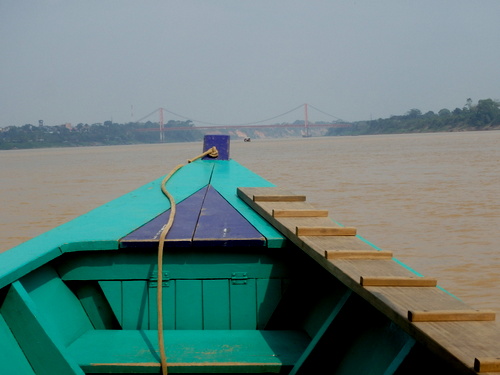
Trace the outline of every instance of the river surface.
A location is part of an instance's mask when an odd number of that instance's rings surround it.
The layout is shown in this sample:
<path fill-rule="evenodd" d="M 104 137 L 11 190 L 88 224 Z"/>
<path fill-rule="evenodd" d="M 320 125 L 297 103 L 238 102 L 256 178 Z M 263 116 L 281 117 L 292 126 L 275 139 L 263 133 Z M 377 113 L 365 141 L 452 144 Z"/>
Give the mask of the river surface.
<path fill-rule="evenodd" d="M 329 210 L 331 217 L 344 225 L 357 227 L 359 235 L 385 250 L 392 250 L 397 258 L 425 276 L 436 277 L 440 285 L 475 308 L 500 309 L 500 131 L 478 132 L 309 138 L 270 140 L 254 140 L 248 143 L 236 140 L 231 143 L 231 157 L 278 186 L 306 195 L 309 202 Z M 202 143 L 117 146 L 0 151 L 0 251 L 4 251 L 167 173 L 175 166 L 201 153 Z"/>

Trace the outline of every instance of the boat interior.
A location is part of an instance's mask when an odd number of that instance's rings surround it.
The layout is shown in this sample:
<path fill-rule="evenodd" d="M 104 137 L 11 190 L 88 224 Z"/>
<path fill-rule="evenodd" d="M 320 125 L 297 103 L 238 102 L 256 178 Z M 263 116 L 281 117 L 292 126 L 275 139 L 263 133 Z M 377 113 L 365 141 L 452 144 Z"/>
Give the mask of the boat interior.
<path fill-rule="evenodd" d="M 165 251 L 163 278 L 163 310 L 166 352 L 169 373 L 210 373 L 393 374 L 444 373 L 449 366 L 415 341 L 387 318 L 345 286 L 294 245 L 290 244 L 284 248 L 270 249 L 263 246 L 197 247 L 170 246 Z M 22 374 L 125 373 L 160 373 L 157 332 L 157 279 L 156 252 L 150 247 L 133 246 L 116 251 L 81 251 L 67 253 L 26 275 L 1 290 L 0 325 L 0 372 Z"/>

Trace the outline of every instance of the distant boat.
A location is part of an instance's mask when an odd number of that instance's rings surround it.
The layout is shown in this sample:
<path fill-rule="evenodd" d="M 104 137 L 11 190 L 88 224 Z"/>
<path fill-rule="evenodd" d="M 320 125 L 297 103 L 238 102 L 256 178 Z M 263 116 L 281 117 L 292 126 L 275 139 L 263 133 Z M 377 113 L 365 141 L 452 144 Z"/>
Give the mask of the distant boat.
<path fill-rule="evenodd" d="M 205 136 L 205 151 L 217 146 L 218 154 L 195 160 L 173 173 L 165 186 L 178 204 L 173 207 L 161 192 L 165 179 L 160 178 L 0 255 L 0 374 L 126 374 L 161 373 L 162 361 L 170 374 L 212 373 L 349 374 L 470 374 L 500 369 L 500 332 L 493 321 L 495 313 L 473 309 L 436 285 L 436 279 L 423 277 L 356 234 L 356 228 L 343 227 L 327 217 L 328 213 L 309 204 L 304 197 L 276 187 L 229 157 L 229 136 Z M 164 255 L 159 238 L 174 208 L 177 213 L 165 240 Z"/>
<path fill-rule="evenodd" d="M 244 142 L 251 142 L 251 138 L 249 137 L 245 138 L 244 137 Z"/>

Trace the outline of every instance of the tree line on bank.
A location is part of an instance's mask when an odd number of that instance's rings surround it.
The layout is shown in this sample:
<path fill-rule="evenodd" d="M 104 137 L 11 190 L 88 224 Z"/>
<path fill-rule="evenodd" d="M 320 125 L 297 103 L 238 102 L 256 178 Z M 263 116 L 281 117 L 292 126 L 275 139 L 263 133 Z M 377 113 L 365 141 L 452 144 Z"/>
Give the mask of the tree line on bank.
<path fill-rule="evenodd" d="M 109 145 L 148 143 L 160 143 L 159 132 L 153 130 L 159 128 L 159 124 L 151 122 L 141 123 L 132 123 L 120 124 L 109 121 L 103 123 L 87 124 L 80 123 L 73 127 L 69 124 L 52 126 L 27 124 L 19 127 L 11 126 L 4 128 L 0 128 L 0 149 L 30 148 L 74 146 Z M 179 130 L 170 130 L 166 133 L 164 142 L 185 142 L 201 140 L 203 136 L 202 131 L 195 129 L 192 121 L 178 121 L 170 120 L 163 128 L 186 128 Z"/>
<path fill-rule="evenodd" d="M 159 128 L 159 124 L 151 122 L 141 123 L 132 122 L 124 124 L 119 124 L 108 120 L 103 123 L 87 124 L 80 123 L 73 128 L 70 124 L 51 126 L 26 124 L 22 126 L 11 126 L 0 129 L 0 149 L 32 148 L 49 147 L 103 145 L 133 144 L 144 143 L 160 143 L 159 131 L 149 131 Z M 431 111 L 424 113 L 417 109 L 412 109 L 403 115 L 382 119 L 353 122 L 350 127 L 328 129 L 325 135 L 329 136 L 346 135 L 390 134 L 399 133 L 432 132 L 483 130 L 500 129 L 500 102 L 490 99 L 479 100 L 476 105 L 469 98 L 463 108 L 455 108 L 454 110 L 442 109 L 437 113 Z M 177 121 L 171 120 L 164 125 L 165 129 L 172 128 L 181 128 L 181 130 L 172 129 L 165 132 L 164 142 L 186 142 L 202 140 L 204 132 L 196 128 L 191 121 Z M 240 137 L 294 137 L 301 136 L 301 128 L 282 128 L 248 129 L 236 129 L 226 133 Z M 304 120 L 297 120 L 293 124 L 304 124 Z"/>
<path fill-rule="evenodd" d="M 381 134 L 411 133 L 424 132 L 472 131 L 477 130 L 489 130 L 500 129 L 500 102 L 492 99 L 483 99 L 474 104 L 471 99 L 467 99 L 466 104 L 461 108 L 458 107 L 451 111 L 445 108 L 435 113 L 431 111 L 423 113 L 418 109 L 411 109 L 405 115 L 393 116 L 389 118 L 365 121 L 354 122 L 350 128 L 330 128 L 326 135 L 358 135 Z"/>

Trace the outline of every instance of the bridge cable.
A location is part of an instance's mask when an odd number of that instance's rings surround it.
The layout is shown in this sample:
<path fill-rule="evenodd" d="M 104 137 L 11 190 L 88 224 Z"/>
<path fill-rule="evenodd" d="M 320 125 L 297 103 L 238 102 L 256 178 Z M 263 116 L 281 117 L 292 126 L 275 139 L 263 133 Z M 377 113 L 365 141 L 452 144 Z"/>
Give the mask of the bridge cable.
<path fill-rule="evenodd" d="M 345 121 L 340 118 L 338 118 L 338 117 L 325 112 L 317 108 L 312 105 L 308 104 L 308 106 L 312 108 L 321 113 L 334 118 L 340 121 Z"/>
<path fill-rule="evenodd" d="M 206 125 L 217 126 L 244 126 L 258 124 L 273 120 L 288 114 L 299 109 L 304 106 L 302 104 L 285 112 L 275 116 L 261 120 L 252 122 L 242 123 L 234 124 L 236 123 L 216 123 L 210 122 L 194 119 L 172 111 L 165 108 L 162 108 L 164 111 L 181 118 L 190 121 L 195 122 Z M 340 118 L 323 111 L 310 104 L 308 104 L 309 107 L 321 113 L 336 119 L 340 121 L 345 121 Z M 157 109 L 145 116 L 144 116 L 134 122 L 139 123 L 158 111 L 160 109 Z"/>
<path fill-rule="evenodd" d="M 157 109 L 147 115 L 143 117 L 138 120 L 137 120 L 133 122 L 138 123 L 144 120 L 152 115 L 158 111 L 160 109 Z"/>
<path fill-rule="evenodd" d="M 257 121 L 252 122 L 235 124 L 236 123 L 229 123 L 225 124 L 208 122 L 187 117 L 169 110 L 164 107 L 163 110 L 171 114 L 184 119 L 206 125 L 219 126 L 239 126 L 252 125 L 261 123 L 276 119 L 292 112 L 302 107 L 304 105 L 299 105 L 299 106 L 278 115 L 272 117 Z M 157 110 L 140 119 L 141 121 L 151 115 L 157 111 Z"/>

